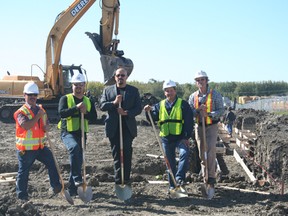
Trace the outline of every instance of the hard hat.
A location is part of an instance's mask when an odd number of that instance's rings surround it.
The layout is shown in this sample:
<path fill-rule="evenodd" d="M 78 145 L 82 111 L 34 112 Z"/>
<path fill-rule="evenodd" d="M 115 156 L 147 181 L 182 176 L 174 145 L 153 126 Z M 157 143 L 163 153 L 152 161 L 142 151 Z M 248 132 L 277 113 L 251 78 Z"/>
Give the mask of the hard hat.
<path fill-rule="evenodd" d="M 85 79 L 84 75 L 80 73 L 77 73 L 73 75 L 70 82 L 73 83 L 79 83 L 86 82 Z"/>
<path fill-rule="evenodd" d="M 201 71 L 196 72 L 194 79 L 201 78 L 208 78 L 208 77 L 205 71 L 199 70 Z"/>
<path fill-rule="evenodd" d="M 24 87 L 23 93 L 28 94 L 39 94 L 39 90 L 37 84 L 33 82 L 28 82 Z"/>
<path fill-rule="evenodd" d="M 168 81 L 164 81 L 163 86 L 163 90 L 167 89 L 165 88 L 176 87 L 176 83 L 175 82 L 171 80 L 166 80 Z"/>

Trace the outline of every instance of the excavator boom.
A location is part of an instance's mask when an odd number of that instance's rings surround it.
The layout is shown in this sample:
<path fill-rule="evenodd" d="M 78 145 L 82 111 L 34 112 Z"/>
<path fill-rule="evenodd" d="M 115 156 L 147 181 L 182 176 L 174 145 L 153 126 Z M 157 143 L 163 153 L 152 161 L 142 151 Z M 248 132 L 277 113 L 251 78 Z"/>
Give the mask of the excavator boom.
<path fill-rule="evenodd" d="M 100 58 L 104 75 L 104 80 L 105 84 L 113 84 L 113 72 L 119 67 L 126 67 L 129 76 L 133 69 L 133 64 L 131 60 L 123 57 L 124 52 L 116 50 L 120 41 L 113 39 L 113 31 L 115 35 L 118 35 L 120 0 L 102 0 L 102 17 L 100 21 L 100 34 L 85 32 L 92 40 L 101 57 Z M 46 70 L 45 81 L 48 83 L 55 94 L 59 93 L 64 94 L 63 76 L 60 61 L 61 53 L 64 40 L 68 33 L 77 22 L 96 1 L 97 0 L 75 0 L 73 4 L 67 9 L 58 15 L 58 19 L 56 21 L 49 34 L 46 45 Z"/>
<path fill-rule="evenodd" d="M 38 77 L 32 76 L 32 66 L 31 69 L 31 76 L 10 76 L 10 73 L 0 81 L 0 120 L 4 122 L 11 121 L 13 114 L 23 103 L 23 95 L 22 91 L 25 84 L 31 80 L 37 83 L 39 88 L 38 103 L 41 103 L 47 112 L 50 120 L 57 120 L 58 116 L 57 108 L 60 97 L 72 91 L 71 87 L 70 78 L 75 72 L 86 73 L 80 66 L 66 65 L 61 65 L 61 54 L 64 41 L 68 33 L 79 20 L 97 0 L 75 0 L 69 7 L 58 15 L 54 24 L 49 33 L 46 44 L 46 67 L 44 75 L 44 81 L 40 81 Z M 114 84 L 114 71 L 119 67 L 125 67 L 129 76 L 133 69 L 133 64 L 131 60 L 123 57 L 124 52 L 117 49 L 118 45 L 120 41 L 112 37 L 118 34 L 119 18 L 119 11 L 120 5 L 119 0 L 101 0 L 102 17 L 100 21 L 100 34 L 85 32 L 92 40 L 100 55 L 100 59 L 104 75 L 104 81 L 106 85 Z"/>

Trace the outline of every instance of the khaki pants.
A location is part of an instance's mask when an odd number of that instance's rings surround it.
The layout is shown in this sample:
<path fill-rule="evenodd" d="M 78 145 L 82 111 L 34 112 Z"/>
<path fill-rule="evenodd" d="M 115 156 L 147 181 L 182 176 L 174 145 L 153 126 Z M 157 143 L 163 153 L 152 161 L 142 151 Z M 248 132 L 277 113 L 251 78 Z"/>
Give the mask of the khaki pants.
<path fill-rule="evenodd" d="M 218 128 L 217 124 L 213 124 L 205 127 L 207 149 L 207 153 L 208 173 L 208 182 L 206 183 L 215 183 L 216 179 L 216 168 L 215 170 L 216 164 L 216 147 L 218 132 Z M 204 154 L 205 152 L 204 148 L 203 135 L 203 127 L 196 124 L 195 127 L 195 137 L 199 151 L 199 155 L 201 162 L 201 169 L 204 180 L 205 178 L 205 161 Z"/>

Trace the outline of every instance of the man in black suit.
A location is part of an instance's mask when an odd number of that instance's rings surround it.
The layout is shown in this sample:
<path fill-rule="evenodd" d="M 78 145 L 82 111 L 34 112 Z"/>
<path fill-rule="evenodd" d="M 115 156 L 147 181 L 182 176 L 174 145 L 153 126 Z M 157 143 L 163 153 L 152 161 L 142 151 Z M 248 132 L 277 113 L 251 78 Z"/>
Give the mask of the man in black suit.
<path fill-rule="evenodd" d="M 104 90 L 100 100 L 100 109 L 103 111 L 108 111 L 108 115 L 105 121 L 105 132 L 110 141 L 111 146 L 112 154 L 114 160 L 115 184 L 121 184 L 121 174 L 120 151 L 120 139 L 119 116 L 120 114 L 122 117 L 122 127 L 123 141 L 124 163 L 124 184 L 130 184 L 130 177 L 132 157 L 132 144 L 133 140 L 137 135 L 137 126 L 135 116 L 139 115 L 142 111 L 141 106 L 141 101 L 138 89 L 136 87 L 126 84 L 127 77 L 127 72 L 124 68 L 120 68 L 115 71 L 114 75 L 116 84 L 106 87 Z"/>

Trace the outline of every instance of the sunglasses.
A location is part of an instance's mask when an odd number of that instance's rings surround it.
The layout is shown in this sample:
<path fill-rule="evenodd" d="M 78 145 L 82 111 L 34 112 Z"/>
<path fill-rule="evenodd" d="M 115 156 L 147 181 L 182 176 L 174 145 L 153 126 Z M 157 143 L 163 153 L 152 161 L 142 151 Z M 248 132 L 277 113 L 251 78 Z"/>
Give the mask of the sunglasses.
<path fill-rule="evenodd" d="M 32 96 L 37 97 L 39 95 L 37 94 L 25 94 L 28 96 Z"/>
<path fill-rule="evenodd" d="M 123 74 L 118 74 L 114 76 L 118 77 L 125 77 L 127 75 Z"/>
<path fill-rule="evenodd" d="M 207 80 L 204 78 L 200 78 L 202 79 L 195 79 L 196 82 Z"/>

